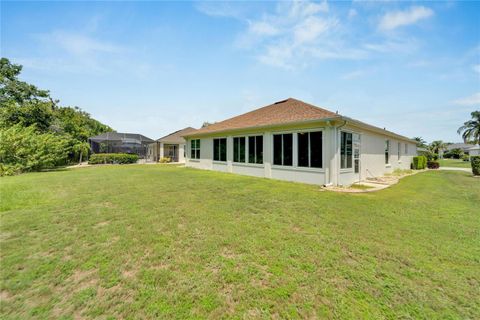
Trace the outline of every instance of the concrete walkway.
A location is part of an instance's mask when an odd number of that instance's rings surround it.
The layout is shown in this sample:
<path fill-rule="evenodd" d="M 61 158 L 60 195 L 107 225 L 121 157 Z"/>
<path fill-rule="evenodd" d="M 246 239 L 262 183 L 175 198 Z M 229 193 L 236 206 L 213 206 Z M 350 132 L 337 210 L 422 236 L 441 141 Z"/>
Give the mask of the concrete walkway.
<path fill-rule="evenodd" d="M 471 168 L 467 168 L 451 167 L 440 167 L 439 170 L 448 170 L 459 171 L 472 172 L 472 169 Z"/>

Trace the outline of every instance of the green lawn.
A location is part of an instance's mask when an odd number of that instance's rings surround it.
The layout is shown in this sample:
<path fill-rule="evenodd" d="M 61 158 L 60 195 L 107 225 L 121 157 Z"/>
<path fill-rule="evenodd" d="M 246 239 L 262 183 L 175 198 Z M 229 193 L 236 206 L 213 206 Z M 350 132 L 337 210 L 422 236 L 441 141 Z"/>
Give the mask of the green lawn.
<path fill-rule="evenodd" d="M 88 318 L 118 319 L 159 318 L 245 318 L 432 319 L 480 319 L 480 181 L 466 172 L 426 172 L 404 178 L 396 185 L 380 192 L 359 194 L 327 192 L 313 186 L 161 165 L 130 165 L 98 167 L 30 174 L 0 179 L 1 197 L 1 319 Z"/>
<path fill-rule="evenodd" d="M 467 168 L 471 168 L 471 165 L 469 161 L 464 161 L 460 159 L 439 159 L 438 162 L 439 162 L 441 167 L 452 167 Z"/>

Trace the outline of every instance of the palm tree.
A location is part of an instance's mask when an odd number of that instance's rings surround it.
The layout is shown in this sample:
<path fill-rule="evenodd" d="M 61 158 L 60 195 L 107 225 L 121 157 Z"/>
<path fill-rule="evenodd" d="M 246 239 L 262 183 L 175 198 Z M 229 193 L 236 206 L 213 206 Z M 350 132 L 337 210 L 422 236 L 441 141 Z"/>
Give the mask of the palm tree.
<path fill-rule="evenodd" d="M 421 137 L 414 137 L 413 140 L 415 140 L 417 143 L 417 147 L 422 147 L 422 148 L 426 147 L 426 141 Z"/>
<path fill-rule="evenodd" d="M 480 111 L 473 111 L 471 114 L 472 119 L 465 122 L 464 125 L 459 128 L 457 132 L 462 135 L 462 137 L 465 143 L 471 142 L 471 143 L 475 144 L 479 144 L 480 142 Z"/>
<path fill-rule="evenodd" d="M 438 141 L 434 141 L 429 145 L 429 149 L 432 153 L 439 154 L 441 150 L 442 151 L 446 149 L 447 144 L 440 140 L 436 140 Z"/>

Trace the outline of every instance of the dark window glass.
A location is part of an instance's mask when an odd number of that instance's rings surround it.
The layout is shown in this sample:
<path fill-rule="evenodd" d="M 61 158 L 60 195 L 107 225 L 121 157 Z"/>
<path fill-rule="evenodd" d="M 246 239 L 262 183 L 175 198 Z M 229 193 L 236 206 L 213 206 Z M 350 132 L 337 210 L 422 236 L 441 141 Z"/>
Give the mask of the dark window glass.
<path fill-rule="evenodd" d="M 348 134 L 347 135 L 346 142 L 346 146 L 347 150 L 346 151 L 346 158 L 347 162 L 346 167 L 348 168 L 352 168 L 352 158 L 353 154 L 352 139 L 352 134 L 350 133 Z"/>
<path fill-rule="evenodd" d="M 279 134 L 274 136 L 274 164 L 277 165 L 291 166 L 293 163 L 293 155 L 292 157 L 293 149 L 293 134 Z"/>
<path fill-rule="evenodd" d="M 200 159 L 200 140 L 198 139 L 194 139 L 196 140 L 191 140 L 191 158 L 194 159 Z"/>
<path fill-rule="evenodd" d="M 298 166 L 303 167 L 309 167 L 309 134 L 310 133 L 307 132 L 303 133 L 298 133 L 297 138 L 298 136 Z"/>
<path fill-rule="evenodd" d="M 352 168 L 352 133 L 342 132 L 341 133 L 341 168 L 343 169 L 348 168 Z"/>
<path fill-rule="evenodd" d="M 400 160 L 401 156 L 401 146 L 400 141 L 397 145 L 398 147 L 398 151 L 397 149 L 398 153 L 398 160 Z"/>
<path fill-rule="evenodd" d="M 255 137 L 251 136 L 248 139 L 248 162 L 251 163 L 255 163 Z"/>
<path fill-rule="evenodd" d="M 218 139 L 214 139 L 214 155 L 213 159 L 216 161 L 219 161 L 220 159 L 220 151 L 219 153 L 220 147 L 219 148 L 220 144 L 220 140 Z"/>
<path fill-rule="evenodd" d="M 283 165 L 287 166 L 291 166 L 293 163 L 293 134 L 284 134 L 283 137 Z"/>
<path fill-rule="evenodd" d="M 220 141 L 220 161 L 226 161 L 227 159 L 227 142 L 226 138 L 222 138 L 224 139 L 219 139 Z"/>
<path fill-rule="evenodd" d="M 274 164 L 277 165 L 282 165 L 282 135 L 274 135 Z"/>
<path fill-rule="evenodd" d="M 263 136 L 256 136 L 256 163 L 259 164 L 263 164 Z"/>
<path fill-rule="evenodd" d="M 239 154 L 238 150 L 239 142 L 239 138 L 234 138 L 233 141 L 233 148 L 234 152 L 233 159 L 234 162 L 239 162 Z"/>
<path fill-rule="evenodd" d="M 320 131 L 316 132 L 310 132 L 310 167 L 318 168 L 322 168 L 323 164 L 323 150 L 322 145 L 323 141 L 322 140 L 322 133 L 323 132 Z"/>
<path fill-rule="evenodd" d="M 245 162 L 245 144 L 246 140 L 243 136 L 241 139 L 240 137 L 239 154 L 240 154 L 239 158 L 240 162 Z"/>
<path fill-rule="evenodd" d="M 234 162 L 245 162 L 245 137 L 235 137 L 234 140 Z"/>

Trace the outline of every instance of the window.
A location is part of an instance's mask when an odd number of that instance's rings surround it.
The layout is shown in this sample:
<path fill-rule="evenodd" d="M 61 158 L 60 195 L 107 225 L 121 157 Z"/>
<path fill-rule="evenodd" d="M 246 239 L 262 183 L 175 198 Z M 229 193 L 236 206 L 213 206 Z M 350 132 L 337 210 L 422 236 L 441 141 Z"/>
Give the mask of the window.
<path fill-rule="evenodd" d="M 345 132 L 341 132 L 341 151 L 340 149 L 341 157 L 341 169 L 353 168 L 352 167 L 352 133 Z"/>
<path fill-rule="evenodd" d="M 195 140 L 191 140 L 191 158 L 194 159 L 200 159 L 200 139 L 193 139 Z"/>
<path fill-rule="evenodd" d="M 245 141 L 246 141 L 245 137 L 235 137 L 233 138 L 234 150 L 233 161 L 236 162 L 240 162 L 244 163 L 245 161 Z"/>
<path fill-rule="evenodd" d="M 409 144 L 405 143 L 405 150 L 404 154 L 407 155 L 408 153 L 408 145 Z"/>
<path fill-rule="evenodd" d="M 251 163 L 259 164 L 263 164 L 263 136 L 251 136 L 249 137 L 248 138 L 248 162 Z"/>
<path fill-rule="evenodd" d="M 316 132 L 303 132 L 297 134 L 298 144 L 298 166 L 303 167 L 322 168 L 322 134 L 321 130 Z"/>
<path fill-rule="evenodd" d="M 213 157 L 214 161 L 227 161 L 227 139 L 225 138 L 222 138 L 218 139 L 214 139 L 214 153 Z"/>
<path fill-rule="evenodd" d="M 274 165 L 292 166 L 293 162 L 293 134 L 277 134 L 273 136 L 274 144 L 273 148 L 274 150 Z"/>
<path fill-rule="evenodd" d="M 400 160 L 401 156 L 401 144 L 402 143 L 398 142 L 398 148 L 397 153 L 398 151 L 397 157 L 398 155 L 398 160 Z"/>
<path fill-rule="evenodd" d="M 389 140 L 385 140 L 385 164 L 389 164 L 389 156 L 390 146 L 390 142 Z"/>

